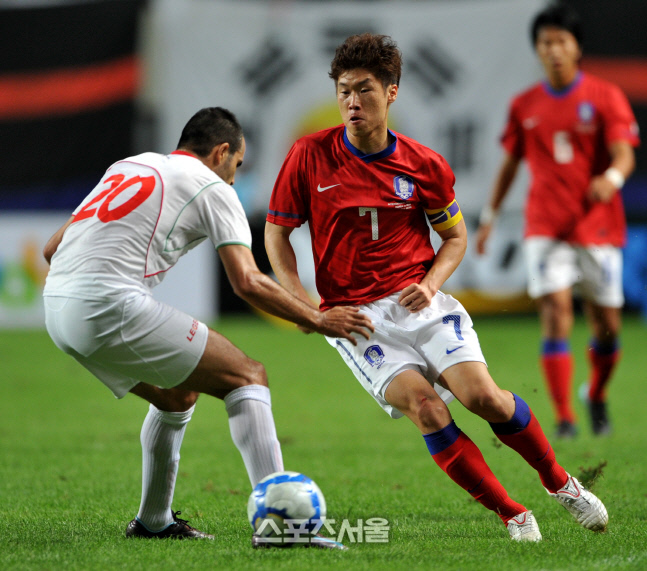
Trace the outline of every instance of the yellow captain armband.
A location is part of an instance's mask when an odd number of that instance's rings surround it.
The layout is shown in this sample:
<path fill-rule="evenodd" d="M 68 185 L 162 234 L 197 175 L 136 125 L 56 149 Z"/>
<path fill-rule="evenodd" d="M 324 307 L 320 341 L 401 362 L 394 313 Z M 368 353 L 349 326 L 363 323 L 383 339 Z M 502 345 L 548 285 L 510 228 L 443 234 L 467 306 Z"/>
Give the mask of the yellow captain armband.
<path fill-rule="evenodd" d="M 426 208 L 425 210 L 427 217 L 432 227 L 436 232 L 448 229 L 456 225 L 464 217 L 456 200 L 453 200 L 446 208 L 431 210 Z"/>

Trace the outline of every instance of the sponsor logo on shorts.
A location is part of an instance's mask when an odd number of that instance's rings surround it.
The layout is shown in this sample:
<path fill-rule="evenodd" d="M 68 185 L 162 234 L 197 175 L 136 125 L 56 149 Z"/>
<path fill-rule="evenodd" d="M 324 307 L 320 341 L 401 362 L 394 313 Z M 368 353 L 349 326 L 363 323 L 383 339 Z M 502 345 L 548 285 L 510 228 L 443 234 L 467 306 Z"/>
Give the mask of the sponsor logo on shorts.
<path fill-rule="evenodd" d="M 465 346 L 463 345 L 460 346 L 455 348 L 450 350 L 451 349 L 446 349 L 446 354 L 448 354 L 448 355 L 454 352 L 463 347 Z"/>
<path fill-rule="evenodd" d="M 190 343 L 193 340 L 198 329 L 199 323 L 198 321 L 194 319 L 192 323 L 192 325 L 187 336 L 187 339 Z"/>
<path fill-rule="evenodd" d="M 372 345 L 367 348 L 364 354 L 364 358 L 368 361 L 371 366 L 377 366 L 378 370 L 384 362 L 384 353 L 379 345 Z"/>

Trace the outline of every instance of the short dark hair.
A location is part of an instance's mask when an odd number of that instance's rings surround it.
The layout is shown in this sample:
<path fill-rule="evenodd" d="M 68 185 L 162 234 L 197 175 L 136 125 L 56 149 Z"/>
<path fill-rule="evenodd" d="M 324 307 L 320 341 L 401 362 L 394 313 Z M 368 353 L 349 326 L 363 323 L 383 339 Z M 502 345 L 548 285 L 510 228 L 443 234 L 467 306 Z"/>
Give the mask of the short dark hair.
<path fill-rule="evenodd" d="M 402 61 L 401 53 L 395 42 L 389 36 L 367 33 L 350 36 L 336 50 L 328 76 L 337 82 L 341 74 L 347 71 L 360 68 L 368 69 L 382 84 L 385 88 L 392 84 L 399 85 L 401 75 Z"/>
<path fill-rule="evenodd" d="M 556 3 L 549 6 L 535 16 L 531 26 L 531 40 L 534 47 L 536 44 L 540 29 L 544 27 L 550 26 L 565 30 L 571 33 L 575 38 L 579 46 L 582 47 L 582 34 L 580 17 L 576 11 L 567 5 Z"/>
<path fill-rule="evenodd" d="M 219 107 L 210 107 L 202 109 L 193 115 L 183 129 L 177 147 L 190 150 L 201 157 L 207 157 L 214 147 L 226 142 L 230 144 L 229 153 L 236 153 L 242 147 L 243 133 L 242 128 L 234 114 L 226 109 Z"/>

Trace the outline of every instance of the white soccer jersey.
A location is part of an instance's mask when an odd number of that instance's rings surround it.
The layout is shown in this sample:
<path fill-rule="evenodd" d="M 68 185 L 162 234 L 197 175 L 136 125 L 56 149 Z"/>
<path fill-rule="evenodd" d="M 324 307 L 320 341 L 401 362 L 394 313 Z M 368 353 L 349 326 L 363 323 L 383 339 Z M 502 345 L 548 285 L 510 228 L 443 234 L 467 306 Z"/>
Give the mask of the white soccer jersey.
<path fill-rule="evenodd" d="M 129 290 L 148 291 L 163 280 L 165 274 L 181 256 L 208 238 L 212 241 L 216 248 L 230 244 L 240 244 L 251 247 L 251 231 L 236 191 L 196 158 L 185 154 L 162 155 L 154 153 L 145 153 L 118 162 L 111 166 L 98 184 L 74 212 L 74 221 L 66 230 L 52 261 L 44 292 L 44 296 L 61 296 L 95 300 L 104 300 Z"/>

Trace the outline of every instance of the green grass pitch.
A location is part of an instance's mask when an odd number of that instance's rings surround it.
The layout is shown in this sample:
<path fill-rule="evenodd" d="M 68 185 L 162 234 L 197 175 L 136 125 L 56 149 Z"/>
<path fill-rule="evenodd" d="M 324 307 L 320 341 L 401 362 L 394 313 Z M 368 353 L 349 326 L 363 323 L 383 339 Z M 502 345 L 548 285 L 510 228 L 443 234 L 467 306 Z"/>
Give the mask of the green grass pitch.
<path fill-rule="evenodd" d="M 539 544 L 513 544 L 500 520 L 471 499 L 436 467 L 415 427 L 405 419 L 391 420 L 363 390 L 323 338 L 284 329 L 254 317 L 224 319 L 215 326 L 249 355 L 267 365 L 273 397 L 273 409 L 287 469 L 301 471 L 316 480 L 327 498 L 329 517 L 339 522 L 381 517 L 390 521 L 389 543 L 350 543 L 348 552 L 325 552 L 301 549 L 255 551 L 250 546 L 251 529 L 246 519 L 246 501 L 251 490 L 242 461 L 230 438 L 223 403 L 202 396 L 185 436 L 174 504 L 193 525 L 218 536 L 215 542 L 171 542 L 124 539 L 125 525 L 137 513 L 140 490 L 140 429 L 148 404 L 130 395 L 119 402 L 83 368 L 55 348 L 45 332 L 0 332 L 0 438 L 0 569 L 9 569 L 394 569 L 483 570 L 512 568 L 530 570 L 647 569 L 647 424 L 644 413 L 647 377 L 647 326 L 639 318 L 628 316 L 622 338 L 624 356 L 611 389 L 610 410 L 615 430 L 611 438 L 593 439 L 582 404 L 577 402 L 581 435 L 576 441 L 552 441 L 559 461 L 576 476 L 604 466 L 592 489 L 605 501 L 610 517 L 608 533 L 596 534 L 580 528 L 569 514 L 547 496 L 533 470 L 509 449 L 498 444 L 487 424 L 454 403 L 450 406 L 458 425 L 475 441 L 510 495 L 534 511 L 545 540 Z M 552 415 L 538 367 L 539 332 L 535 316 L 498 319 L 476 317 L 475 324 L 491 371 L 499 385 L 523 395 L 550 436 L 553 430 Z M 585 346 L 588 334 L 582 320 L 578 318 L 572 343 L 576 360 L 576 386 L 586 379 Z"/>

